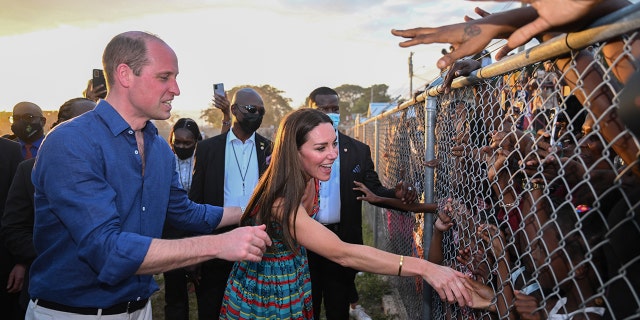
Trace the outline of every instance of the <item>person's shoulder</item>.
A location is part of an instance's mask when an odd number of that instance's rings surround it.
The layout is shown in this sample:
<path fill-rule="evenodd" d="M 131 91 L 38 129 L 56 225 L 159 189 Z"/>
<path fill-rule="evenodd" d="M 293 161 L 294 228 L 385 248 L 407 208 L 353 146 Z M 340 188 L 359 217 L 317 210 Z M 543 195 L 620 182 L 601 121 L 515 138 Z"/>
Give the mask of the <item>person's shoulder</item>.
<path fill-rule="evenodd" d="M 256 132 L 255 134 L 255 138 L 256 142 L 265 144 L 272 145 L 273 143 L 271 140 L 263 136 Z"/>
<path fill-rule="evenodd" d="M 2 149 L 7 149 L 14 148 L 20 150 L 20 143 L 13 140 L 8 139 L 3 137 L 0 137 L 0 147 L 4 148 Z"/>
<path fill-rule="evenodd" d="M 344 144 L 347 143 L 352 144 L 358 147 L 362 148 L 369 147 L 366 144 L 358 140 L 340 132 L 339 131 L 339 135 L 338 139 L 340 144 Z"/>
<path fill-rule="evenodd" d="M 202 140 L 197 143 L 196 153 L 202 154 L 206 153 L 210 150 L 218 150 L 223 147 L 226 142 L 227 132 L 222 134 L 218 135 Z"/>
<path fill-rule="evenodd" d="M 20 170 L 31 171 L 34 166 L 36 158 L 30 158 L 19 163 L 18 166 L 18 170 Z"/>
<path fill-rule="evenodd" d="M 222 142 L 226 142 L 226 140 L 228 132 L 211 137 L 207 138 L 199 142 L 198 141 L 198 145 L 210 145 Z"/>

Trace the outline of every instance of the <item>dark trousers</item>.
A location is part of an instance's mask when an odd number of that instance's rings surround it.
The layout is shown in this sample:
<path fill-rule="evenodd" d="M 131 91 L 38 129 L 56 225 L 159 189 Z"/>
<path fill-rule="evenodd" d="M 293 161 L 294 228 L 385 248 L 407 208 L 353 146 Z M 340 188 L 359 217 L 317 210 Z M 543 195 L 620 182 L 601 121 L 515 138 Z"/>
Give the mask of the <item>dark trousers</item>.
<path fill-rule="evenodd" d="M 349 319 L 349 305 L 356 272 L 352 269 L 343 267 L 325 258 L 308 250 L 308 256 L 312 286 L 312 292 L 314 315 L 314 319 L 320 319 L 320 313 L 323 303 L 327 320 L 345 320 Z"/>
<path fill-rule="evenodd" d="M 203 263 L 201 267 L 201 277 L 200 282 L 196 287 L 196 292 L 198 304 L 198 312 L 199 320 L 204 320 L 219 319 L 220 311 L 228 278 L 234 263 L 229 261 L 218 259 L 213 259 Z"/>
<path fill-rule="evenodd" d="M 185 270 L 181 268 L 180 269 L 172 270 L 164 273 L 165 293 L 165 306 L 164 308 L 166 320 L 189 320 L 189 307 L 188 284 Z"/>

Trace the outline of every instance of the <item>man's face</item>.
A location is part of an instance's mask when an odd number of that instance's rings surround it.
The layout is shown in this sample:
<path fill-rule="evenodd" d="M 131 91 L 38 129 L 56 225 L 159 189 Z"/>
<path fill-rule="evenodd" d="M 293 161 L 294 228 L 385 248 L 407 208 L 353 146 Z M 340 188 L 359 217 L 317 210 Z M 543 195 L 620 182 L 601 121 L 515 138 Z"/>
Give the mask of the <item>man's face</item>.
<path fill-rule="evenodd" d="M 46 122 L 46 118 L 44 117 L 40 108 L 35 104 L 28 102 L 21 102 L 14 107 L 12 116 L 10 120 L 12 124 L 11 128 L 15 135 L 25 142 L 32 142 L 44 135 L 43 128 Z"/>
<path fill-rule="evenodd" d="M 315 103 L 311 102 L 311 107 L 320 111 L 324 112 L 325 114 L 332 113 L 339 113 L 339 99 L 337 95 L 327 94 L 329 95 L 317 95 L 315 99 Z"/>
<path fill-rule="evenodd" d="M 173 99 L 180 94 L 176 78 L 179 71 L 178 66 L 177 58 L 173 50 L 167 45 L 161 42 L 151 40 L 147 42 L 147 52 L 149 63 L 142 68 L 139 76 L 135 76 L 132 71 L 132 81 L 129 89 L 130 99 L 134 109 L 138 111 L 138 116 L 149 119 L 160 120 L 165 120 L 170 117 L 171 105 Z"/>

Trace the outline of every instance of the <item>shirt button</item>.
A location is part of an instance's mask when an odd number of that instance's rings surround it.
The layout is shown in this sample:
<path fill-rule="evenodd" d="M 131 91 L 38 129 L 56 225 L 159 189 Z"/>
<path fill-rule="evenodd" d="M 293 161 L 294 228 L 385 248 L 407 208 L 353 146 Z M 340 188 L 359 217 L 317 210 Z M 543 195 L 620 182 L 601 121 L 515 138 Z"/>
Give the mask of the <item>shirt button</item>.
<path fill-rule="evenodd" d="M 146 208 L 144 205 L 142 208 L 143 213 L 145 210 L 146 212 Z"/>
<path fill-rule="evenodd" d="M 129 130 L 128 132 L 129 134 L 133 134 L 135 132 L 133 130 Z"/>
<path fill-rule="evenodd" d="M 136 155 L 140 153 L 138 152 L 140 151 L 136 150 L 134 152 Z"/>

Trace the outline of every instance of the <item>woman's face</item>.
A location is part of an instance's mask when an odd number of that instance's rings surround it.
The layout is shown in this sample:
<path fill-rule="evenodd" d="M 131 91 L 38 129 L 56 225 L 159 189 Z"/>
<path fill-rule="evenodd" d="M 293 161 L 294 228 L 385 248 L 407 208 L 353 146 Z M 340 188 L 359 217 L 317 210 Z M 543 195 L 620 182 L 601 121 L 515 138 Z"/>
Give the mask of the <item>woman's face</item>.
<path fill-rule="evenodd" d="M 173 147 L 184 148 L 190 148 L 196 145 L 196 139 L 192 133 L 192 132 L 187 129 L 183 128 L 179 128 L 174 131 L 173 141 L 170 142 Z"/>
<path fill-rule="evenodd" d="M 322 123 L 313 129 L 307 134 L 307 140 L 299 149 L 299 155 L 303 169 L 308 175 L 321 181 L 325 181 L 329 180 L 333 163 L 337 157 L 338 153 L 336 141 L 336 133 L 331 123 Z"/>

